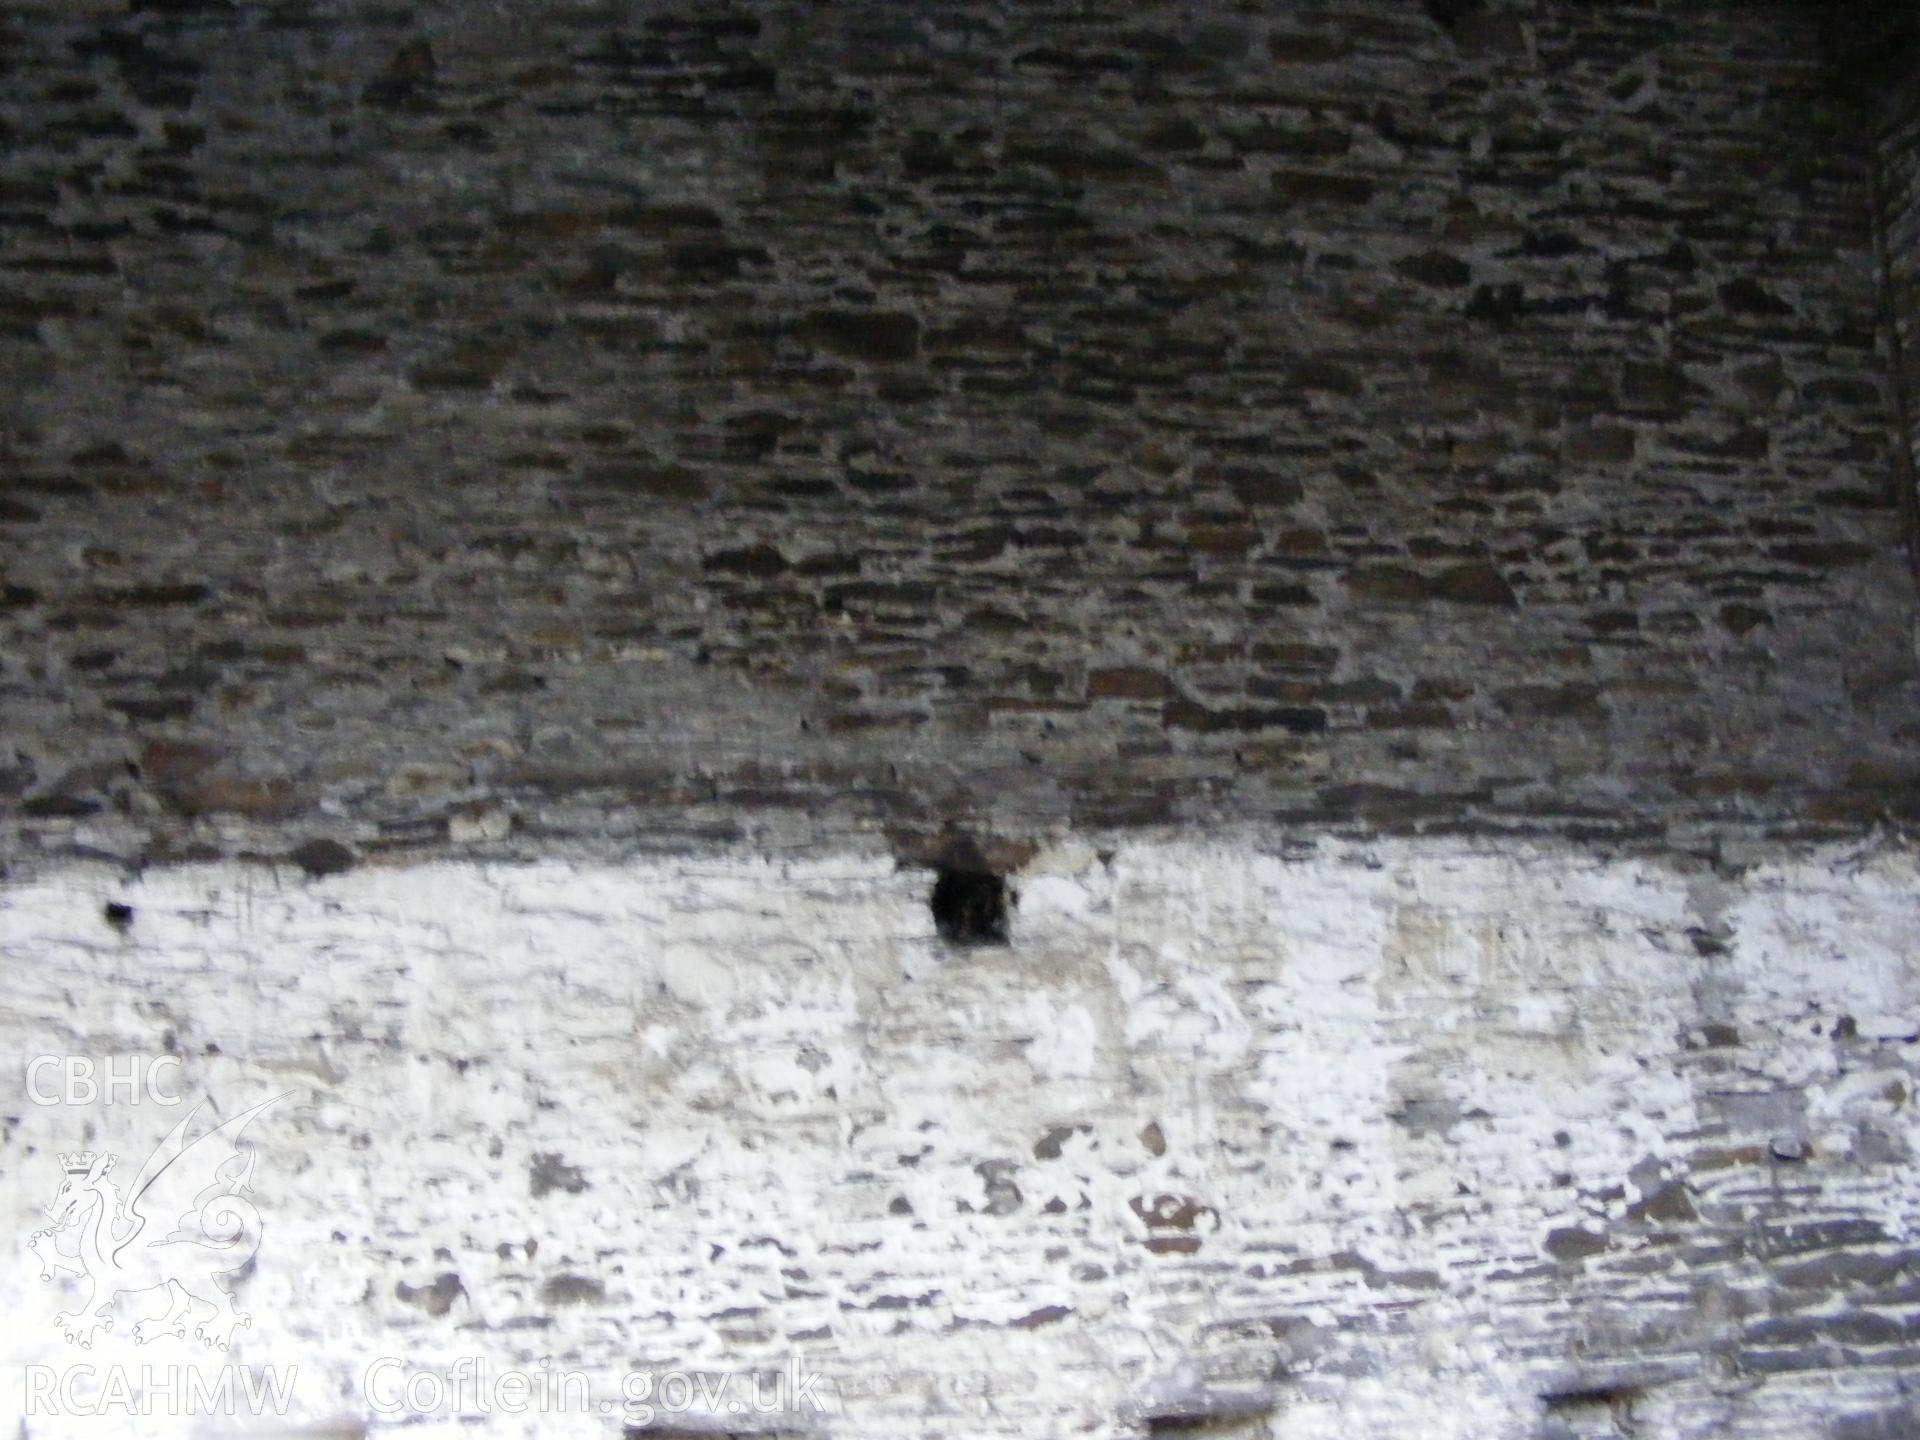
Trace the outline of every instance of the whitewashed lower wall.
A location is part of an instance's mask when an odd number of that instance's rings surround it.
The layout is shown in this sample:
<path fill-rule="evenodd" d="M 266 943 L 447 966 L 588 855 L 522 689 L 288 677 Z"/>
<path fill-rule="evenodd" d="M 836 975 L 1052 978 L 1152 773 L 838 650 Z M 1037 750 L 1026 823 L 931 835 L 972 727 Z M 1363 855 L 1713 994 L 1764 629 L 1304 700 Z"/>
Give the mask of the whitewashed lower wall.
<path fill-rule="evenodd" d="M 1794 854 L 1737 872 L 1560 850 L 1413 841 L 1263 854 L 1252 844 L 1124 843 L 1047 851 L 1020 875 L 1011 947 L 956 951 L 934 937 L 924 875 L 869 856 L 776 863 L 735 857 L 367 869 L 314 882 L 259 867 L 52 871 L 0 887 L 0 1226 L 14 1244 L 0 1272 L 0 1434 L 546 1435 L 786 1431 L 836 1437 L 1131 1436 L 1210 1411 L 1213 1435 L 1289 1437 L 1719 1436 L 1872 1439 L 1913 1433 L 1920 1349 L 1913 1075 L 1920 1050 L 1920 868 L 1909 850 Z M 251 1321 L 223 1356 L 170 1335 L 136 1346 L 132 1301 L 87 1352 L 53 1325 L 84 1293 L 70 1275 L 45 1283 L 27 1243 L 73 1149 L 114 1150 L 127 1177 L 196 1099 L 221 1118 L 285 1091 L 249 1129 L 263 1242 L 236 1295 Z M 118 1382 L 154 1413 L 186 1364 L 213 1378 L 296 1372 L 282 1419 L 72 1414 Z M 168 1056 L 156 1088 L 187 1103 L 38 1103 L 26 1080 L 32 1058 Z M 778 1416 L 705 1403 L 623 1413 L 637 1381 L 676 1371 L 821 1377 Z M 592 1393 L 513 1415 L 477 1409 L 502 1372 L 584 1374 Z M 412 1374 L 471 1376 L 444 1390 L 468 1412 L 379 1414 Z M 123 930 L 101 918 L 108 900 L 134 907 Z"/>

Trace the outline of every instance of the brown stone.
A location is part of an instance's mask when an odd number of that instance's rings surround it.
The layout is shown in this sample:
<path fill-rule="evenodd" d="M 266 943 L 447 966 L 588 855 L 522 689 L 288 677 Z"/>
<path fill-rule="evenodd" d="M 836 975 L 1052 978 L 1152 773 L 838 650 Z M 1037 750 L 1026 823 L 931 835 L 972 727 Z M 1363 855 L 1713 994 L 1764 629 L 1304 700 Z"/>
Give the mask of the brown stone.
<path fill-rule="evenodd" d="M 1327 555 L 1329 548 L 1327 538 L 1324 532 L 1315 529 L 1295 528 L 1280 532 L 1274 539 L 1272 547 L 1274 555 L 1289 557 L 1309 557 Z"/>
<path fill-rule="evenodd" d="M 1367 728 L 1377 730 L 1448 728 L 1454 724 L 1451 712 L 1444 706 L 1432 702 L 1368 710 L 1366 718 Z"/>
<path fill-rule="evenodd" d="M 1254 645 L 1251 652 L 1252 658 L 1257 662 L 1277 670 L 1313 673 L 1322 673 L 1332 670 L 1338 663 L 1341 653 L 1336 647 L 1292 642 L 1261 642 Z"/>
<path fill-rule="evenodd" d="M 1326 729 L 1327 717 L 1323 710 L 1305 706 L 1241 707 L 1213 710 L 1190 700 L 1167 701 L 1162 713 L 1163 728 L 1210 733 L 1230 731 L 1251 732 L 1272 729 L 1298 734 L 1317 732 Z"/>
<path fill-rule="evenodd" d="M 1109 699 L 1155 701 L 1168 699 L 1177 694 L 1171 681 L 1160 671 L 1142 667 L 1113 667 L 1096 669 L 1088 673 L 1086 697 L 1091 700 Z"/>
<path fill-rule="evenodd" d="M 173 807 L 183 815 L 192 816 L 222 813 L 243 815 L 258 819 L 286 818 L 301 808 L 301 800 L 292 781 L 284 779 L 264 779 L 203 777 L 171 789 L 169 794 Z"/>
<path fill-rule="evenodd" d="M 1431 592 L 1428 580 L 1413 570 L 1402 566 L 1379 565 L 1360 567 L 1349 571 L 1343 578 L 1343 582 L 1354 595 L 1364 599 L 1398 602 L 1416 602 L 1428 598 Z"/>
<path fill-rule="evenodd" d="M 1637 441 L 1636 433 L 1627 427 L 1594 424 L 1575 431 L 1568 438 L 1565 445 L 1567 459 L 1579 462 L 1614 463 L 1629 461 L 1634 457 Z"/>
<path fill-rule="evenodd" d="M 1298 502 L 1304 495 L 1302 484 L 1293 477 L 1240 467 L 1225 472 L 1224 479 L 1239 503 L 1250 508 L 1266 506 L 1285 506 Z"/>
<path fill-rule="evenodd" d="M 143 778 L 151 784 L 164 786 L 191 779 L 212 768 L 226 752 L 217 747 L 185 741 L 155 740 L 144 746 L 140 758 L 140 771 Z"/>
<path fill-rule="evenodd" d="M 1457 603 L 1512 607 L 1518 603 L 1516 595 L 1499 571 L 1491 564 L 1476 562 L 1452 567 L 1441 572 L 1433 581 L 1432 592 L 1436 598 Z"/>
<path fill-rule="evenodd" d="M 1251 597 L 1256 604 L 1289 607 L 1311 607 L 1319 604 L 1318 598 L 1310 587 L 1300 582 L 1283 582 L 1253 586 Z"/>
<path fill-rule="evenodd" d="M 1188 526 L 1185 533 L 1187 545 L 1191 549 L 1204 554 L 1229 555 L 1244 554 L 1260 543 L 1261 536 L 1259 531 L 1250 527 L 1196 524 Z"/>

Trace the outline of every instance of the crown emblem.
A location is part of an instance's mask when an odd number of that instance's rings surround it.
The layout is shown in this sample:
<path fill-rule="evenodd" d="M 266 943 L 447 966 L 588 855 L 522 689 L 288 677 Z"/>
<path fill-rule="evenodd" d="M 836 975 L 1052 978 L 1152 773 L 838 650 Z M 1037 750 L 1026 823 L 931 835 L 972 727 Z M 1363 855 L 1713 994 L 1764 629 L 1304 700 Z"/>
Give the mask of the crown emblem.
<path fill-rule="evenodd" d="M 83 1175 L 90 1172 L 98 1156 L 97 1152 L 91 1151 L 72 1152 L 62 1152 L 59 1156 L 60 1163 L 68 1174 Z M 113 1158 L 109 1156 L 103 1171 L 111 1168 Z"/>

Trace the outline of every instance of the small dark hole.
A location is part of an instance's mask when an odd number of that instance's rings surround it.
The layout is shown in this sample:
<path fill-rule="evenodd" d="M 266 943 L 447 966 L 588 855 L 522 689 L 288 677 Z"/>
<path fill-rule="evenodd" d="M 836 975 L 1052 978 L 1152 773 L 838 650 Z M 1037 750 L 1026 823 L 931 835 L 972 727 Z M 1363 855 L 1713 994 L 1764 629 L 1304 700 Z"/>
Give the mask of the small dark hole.
<path fill-rule="evenodd" d="M 117 930 L 124 931 L 131 927 L 134 917 L 134 910 L 132 906 L 117 902 L 107 902 L 104 907 L 104 919 L 109 925 Z"/>
<path fill-rule="evenodd" d="M 1008 943 L 1008 891 L 1004 880 L 990 871 L 970 847 L 952 853 L 938 868 L 931 898 L 931 908 L 939 935 L 952 944 L 972 945 Z"/>

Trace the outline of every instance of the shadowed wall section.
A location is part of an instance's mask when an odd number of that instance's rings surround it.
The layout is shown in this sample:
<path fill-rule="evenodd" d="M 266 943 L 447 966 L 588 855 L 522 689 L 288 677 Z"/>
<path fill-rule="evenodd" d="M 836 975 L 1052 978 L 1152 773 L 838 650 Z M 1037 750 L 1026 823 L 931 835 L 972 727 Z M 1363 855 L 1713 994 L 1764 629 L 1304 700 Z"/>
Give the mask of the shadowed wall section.
<path fill-rule="evenodd" d="M 1920 473 L 1920 19 L 1909 14 L 1886 26 L 1880 37 L 1883 49 L 1879 66 L 1869 73 L 1882 82 L 1869 93 L 1868 103 L 1878 105 L 1875 119 L 1880 126 L 1876 156 L 1877 199 L 1881 209 L 1881 238 L 1894 366 L 1894 393 L 1904 434 L 1904 466 L 1898 478 L 1904 489 L 1916 574 L 1920 574 Z"/>

